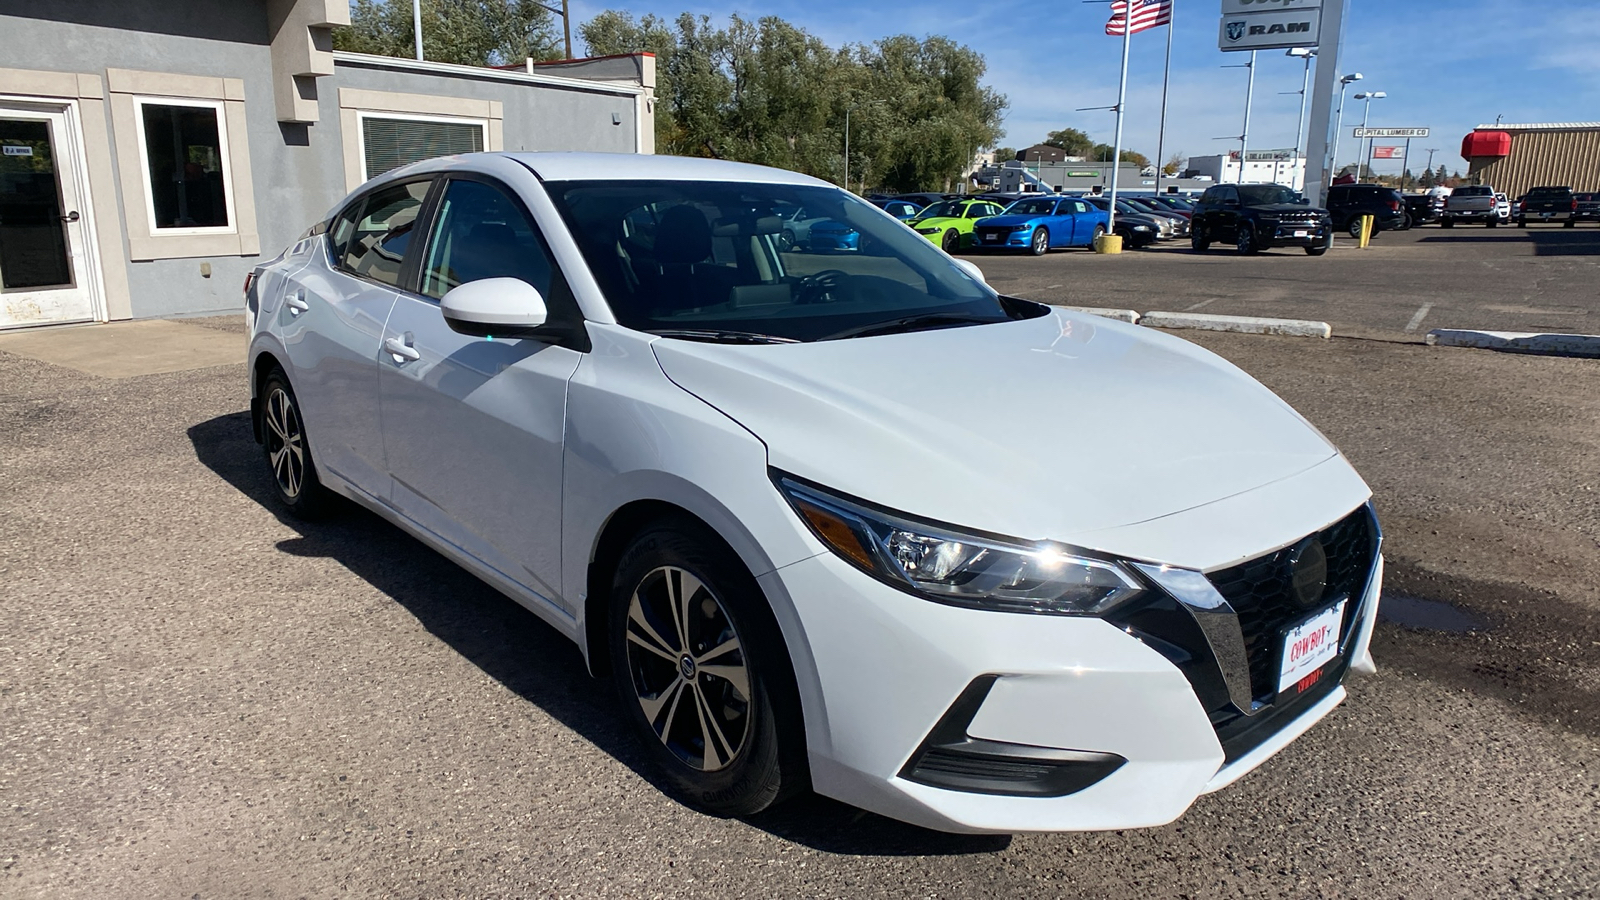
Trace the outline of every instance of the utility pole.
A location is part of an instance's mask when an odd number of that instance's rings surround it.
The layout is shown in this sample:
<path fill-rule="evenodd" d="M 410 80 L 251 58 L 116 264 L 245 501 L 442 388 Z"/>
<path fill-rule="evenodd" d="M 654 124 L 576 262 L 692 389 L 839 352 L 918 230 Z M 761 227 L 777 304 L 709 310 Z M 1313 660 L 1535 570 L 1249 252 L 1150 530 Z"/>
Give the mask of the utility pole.
<path fill-rule="evenodd" d="M 415 59 L 421 62 L 424 58 L 422 27 L 421 0 L 413 0 L 413 20 L 415 44 Z"/>
<path fill-rule="evenodd" d="M 1254 83 L 1257 51 L 1252 50 L 1248 67 L 1247 94 L 1241 138 L 1241 153 L 1239 183 L 1243 184 L 1245 168 L 1248 160 L 1248 138 Z"/>

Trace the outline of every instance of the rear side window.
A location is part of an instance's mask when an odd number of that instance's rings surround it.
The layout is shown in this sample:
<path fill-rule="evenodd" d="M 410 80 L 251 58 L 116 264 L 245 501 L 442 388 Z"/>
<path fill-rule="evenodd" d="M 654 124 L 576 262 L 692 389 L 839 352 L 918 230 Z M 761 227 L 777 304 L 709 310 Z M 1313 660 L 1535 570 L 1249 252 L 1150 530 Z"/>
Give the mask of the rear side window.
<path fill-rule="evenodd" d="M 406 253 L 409 248 L 418 215 L 430 185 L 430 181 L 417 181 L 385 188 L 368 195 L 344 242 L 335 244 L 343 249 L 339 266 L 347 272 L 398 288 Z"/>

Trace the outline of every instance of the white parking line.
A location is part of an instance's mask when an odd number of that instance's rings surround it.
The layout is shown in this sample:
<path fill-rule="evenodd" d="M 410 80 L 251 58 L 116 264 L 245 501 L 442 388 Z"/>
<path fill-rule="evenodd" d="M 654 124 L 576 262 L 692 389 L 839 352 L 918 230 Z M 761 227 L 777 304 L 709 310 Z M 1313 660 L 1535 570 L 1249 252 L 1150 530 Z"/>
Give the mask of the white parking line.
<path fill-rule="evenodd" d="M 1431 309 L 1433 305 L 1432 303 L 1423 303 L 1403 330 L 1407 333 L 1414 332 L 1420 325 Z"/>
<path fill-rule="evenodd" d="M 1192 311 L 1200 309 L 1214 302 L 1215 298 L 1204 300 L 1187 307 L 1185 307 L 1185 311 Z"/>
<path fill-rule="evenodd" d="M 1051 290 L 1063 287 L 1065 285 L 1059 284 L 1055 284 L 1047 287 L 1046 290 Z"/>

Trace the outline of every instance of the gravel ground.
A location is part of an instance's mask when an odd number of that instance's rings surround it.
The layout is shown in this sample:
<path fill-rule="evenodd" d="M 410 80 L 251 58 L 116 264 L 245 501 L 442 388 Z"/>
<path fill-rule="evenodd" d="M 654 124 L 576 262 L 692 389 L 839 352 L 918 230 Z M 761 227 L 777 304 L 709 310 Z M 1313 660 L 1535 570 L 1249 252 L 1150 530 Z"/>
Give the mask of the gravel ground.
<path fill-rule="evenodd" d="M 278 517 L 247 418 L 243 365 L 111 381 L 0 354 L 0 897 L 57 898 L 664 896 L 1329 897 L 1597 896 L 1600 887 L 1600 586 L 1600 363 L 1362 341 L 1203 335 L 1199 339 L 1276 388 L 1343 447 L 1374 487 L 1386 530 L 1392 619 L 1374 639 L 1380 674 L 1352 683 L 1349 702 L 1264 767 L 1164 828 L 1103 834 L 965 838 L 924 831 L 812 797 L 749 821 L 710 819 L 675 804 L 650 783 L 604 685 L 583 675 L 578 653 L 532 616 L 398 531 L 358 510 L 314 527 Z"/>

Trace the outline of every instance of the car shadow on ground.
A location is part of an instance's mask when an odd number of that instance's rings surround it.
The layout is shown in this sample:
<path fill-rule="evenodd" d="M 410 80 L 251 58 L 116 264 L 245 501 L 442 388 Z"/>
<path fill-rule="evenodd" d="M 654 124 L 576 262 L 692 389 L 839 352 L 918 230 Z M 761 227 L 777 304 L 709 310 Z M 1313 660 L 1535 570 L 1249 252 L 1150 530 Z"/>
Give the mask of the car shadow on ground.
<path fill-rule="evenodd" d="M 1491 242 L 1506 243 L 1524 240 L 1532 242 L 1535 256 L 1600 255 L 1600 229 L 1580 227 L 1572 229 L 1548 226 L 1533 226 L 1523 229 L 1503 225 L 1495 230 L 1484 229 L 1476 233 L 1459 234 L 1453 229 L 1419 239 L 1418 243 L 1474 243 Z"/>
<path fill-rule="evenodd" d="M 279 505 L 259 445 L 254 441 L 248 412 L 242 411 L 195 424 L 187 432 L 200 462 L 299 534 L 276 545 L 287 555 L 333 559 L 405 608 L 428 630 L 475 666 L 659 788 L 663 786 L 619 712 L 610 684 L 589 676 L 578 647 L 527 610 L 379 517 L 346 502 L 327 521 L 307 522 L 289 516 Z M 952 835 L 912 826 L 810 794 L 744 821 L 773 835 L 824 852 L 848 855 L 952 855 L 995 852 L 1009 847 L 1010 836 Z"/>

